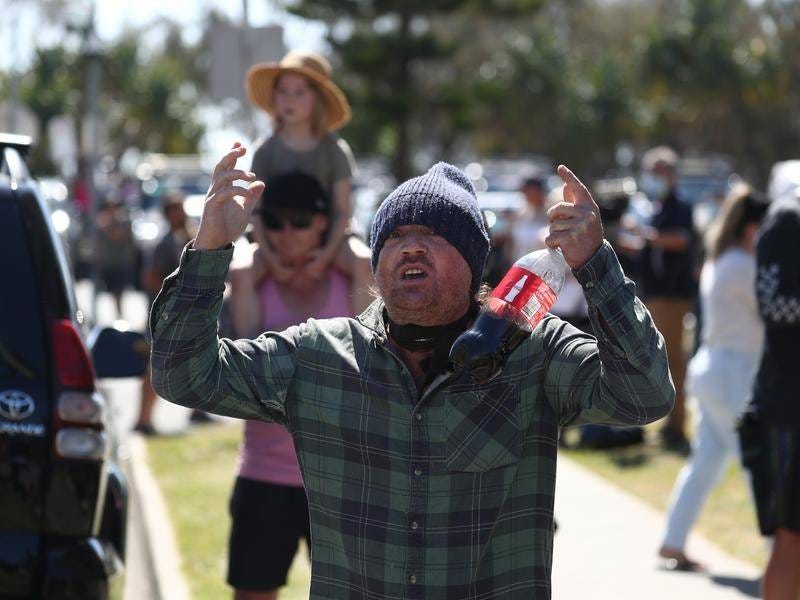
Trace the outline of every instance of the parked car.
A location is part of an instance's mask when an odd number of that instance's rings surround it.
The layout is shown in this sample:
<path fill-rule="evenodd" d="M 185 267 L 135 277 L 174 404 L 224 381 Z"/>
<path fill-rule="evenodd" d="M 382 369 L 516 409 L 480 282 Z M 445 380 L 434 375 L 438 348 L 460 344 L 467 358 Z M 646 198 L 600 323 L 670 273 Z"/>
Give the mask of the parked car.
<path fill-rule="evenodd" d="M 95 371 L 86 340 L 87 326 L 75 302 L 72 279 L 62 244 L 53 226 L 50 213 L 26 167 L 24 157 L 30 147 L 30 139 L 0 134 L 0 271 L 4 279 L 0 303 L 0 509 L 0 597 L 9 598 L 105 599 L 121 597 L 124 567 L 127 496 L 126 482 L 116 462 L 115 432 L 109 425 L 105 402 L 97 390 L 96 377 L 107 374 L 108 359 L 120 354 L 135 355 L 145 340 L 140 336 L 120 336 L 111 330 L 96 333 L 91 337 L 103 346 L 104 368 Z M 114 365 L 116 377 L 141 375 L 146 360 L 138 353 L 139 359 Z"/>

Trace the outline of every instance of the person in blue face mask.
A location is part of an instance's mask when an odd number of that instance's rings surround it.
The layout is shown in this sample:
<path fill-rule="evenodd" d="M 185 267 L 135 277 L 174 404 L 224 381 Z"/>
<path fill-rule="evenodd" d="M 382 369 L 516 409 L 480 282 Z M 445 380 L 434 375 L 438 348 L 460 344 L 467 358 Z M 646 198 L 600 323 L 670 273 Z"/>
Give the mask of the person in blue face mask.
<path fill-rule="evenodd" d="M 685 362 L 681 344 L 684 316 L 692 310 L 697 283 L 694 273 L 694 255 L 695 233 L 693 227 L 691 206 L 681 200 L 677 193 L 678 171 L 678 156 L 670 147 L 658 146 L 646 152 L 642 159 L 641 187 L 652 204 L 652 212 L 648 224 L 641 229 L 642 245 L 640 271 L 642 296 L 658 328 L 664 336 L 669 356 L 669 364 L 676 390 L 675 407 L 661 431 L 661 437 L 664 447 L 686 455 L 690 449 L 685 434 L 684 386 Z"/>

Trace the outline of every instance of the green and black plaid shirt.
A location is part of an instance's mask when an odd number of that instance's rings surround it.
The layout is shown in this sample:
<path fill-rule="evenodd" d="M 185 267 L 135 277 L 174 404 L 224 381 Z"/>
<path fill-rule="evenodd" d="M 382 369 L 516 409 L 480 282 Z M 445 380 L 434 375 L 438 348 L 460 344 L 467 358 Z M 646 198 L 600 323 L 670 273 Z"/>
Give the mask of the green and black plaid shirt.
<path fill-rule="evenodd" d="M 476 385 L 463 376 L 441 375 L 420 395 L 408 370 L 387 344 L 379 300 L 356 319 L 312 320 L 279 333 L 266 333 L 254 340 L 218 339 L 216 325 L 232 248 L 216 251 L 185 250 L 178 270 L 168 278 L 151 311 L 153 385 L 162 396 L 178 404 L 228 416 L 284 423 L 293 436 L 309 501 L 312 533 L 312 599 L 432 599 L 550 598 L 557 439 L 559 426 L 592 423 L 641 425 L 667 415 L 675 398 L 663 341 L 607 243 L 576 275 L 585 291 L 598 341 L 549 314 L 526 342 L 513 353 L 502 375 L 487 385 Z M 597 315 L 604 317 L 607 327 L 601 328 Z"/>

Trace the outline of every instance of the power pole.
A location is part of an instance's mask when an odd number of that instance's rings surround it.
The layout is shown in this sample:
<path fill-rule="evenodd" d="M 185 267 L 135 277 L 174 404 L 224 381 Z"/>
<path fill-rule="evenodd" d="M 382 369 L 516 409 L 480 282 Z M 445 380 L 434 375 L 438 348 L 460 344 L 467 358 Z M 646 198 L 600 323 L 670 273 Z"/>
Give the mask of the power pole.
<path fill-rule="evenodd" d="M 10 7 L 10 43 L 12 50 L 12 66 L 9 70 L 8 86 L 9 92 L 7 113 L 5 129 L 11 133 L 22 133 L 19 128 L 18 116 L 19 76 L 16 70 L 16 66 L 20 64 L 19 35 L 20 9 L 18 5 Z"/>
<path fill-rule="evenodd" d="M 87 127 L 87 133 L 85 139 L 87 147 L 86 158 L 86 171 L 88 198 L 90 211 L 91 244 L 92 252 L 91 275 L 93 292 L 91 308 L 93 320 L 96 324 L 98 317 L 97 308 L 98 290 L 100 282 L 99 257 L 99 231 L 97 223 L 97 218 L 99 206 L 99 197 L 96 186 L 96 173 L 99 150 L 99 132 L 100 120 L 98 99 L 100 95 L 102 71 L 100 43 L 95 30 L 95 7 L 92 1 L 88 22 L 84 29 L 84 50 L 88 65 L 85 94 L 87 95 L 86 102 L 87 109 L 85 123 Z"/>
<path fill-rule="evenodd" d="M 240 52 L 241 50 L 241 66 L 242 86 L 244 75 L 251 65 L 252 61 L 252 39 L 249 18 L 249 0 L 242 0 L 242 33 L 240 37 L 241 43 Z M 255 140 L 257 134 L 253 117 L 253 113 L 251 105 L 246 100 L 241 108 L 246 123 L 245 128 L 249 135 L 251 141 Z"/>

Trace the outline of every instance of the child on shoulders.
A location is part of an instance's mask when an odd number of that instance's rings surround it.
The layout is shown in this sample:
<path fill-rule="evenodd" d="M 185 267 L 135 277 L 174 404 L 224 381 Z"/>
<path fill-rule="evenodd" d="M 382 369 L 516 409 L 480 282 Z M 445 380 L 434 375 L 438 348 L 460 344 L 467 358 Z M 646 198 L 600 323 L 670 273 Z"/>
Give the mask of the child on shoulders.
<path fill-rule="evenodd" d="M 320 278 L 331 264 L 351 277 L 356 294 L 362 296 L 362 301 L 355 303 L 365 306 L 369 303 L 369 288 L 373 283 L 367 246 L 362 240 L 349 234 L 349 224 L 352 217 L 351 180 L 355 165 L 352 153 L 346 142 L 333 133 L 351 119 L 350 106 L 344 94 L 331 80 L 331 67 L 325 58 L 315 53 L 302 51 L 291 51 L 278 63 L 261 63 L 250 68 L 246 76 L 246 89 L 251 102 L 271 115 L 274 121 L 274 133 L 259 146 L 254 155 L 251 169 L 268 187 L 271 177 L 293 171 L 302 171 L 317 178 L 332 199 L 331 223 L 325 243 L 303 269 L 303 277 Z M 268 273 L 278 281 L 286 280 L 298 274 L 281 264 L 276 253 L 265 241 L 261 222 L 254 220 L 255 233 L 260 249 L 254 260 L 263 264 L 259 272 Z"/>

